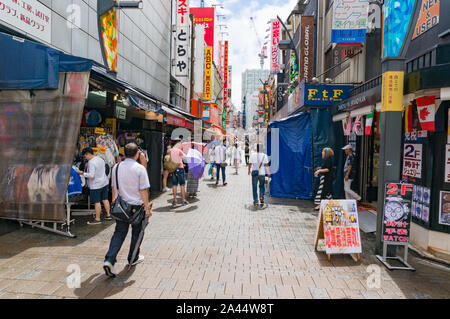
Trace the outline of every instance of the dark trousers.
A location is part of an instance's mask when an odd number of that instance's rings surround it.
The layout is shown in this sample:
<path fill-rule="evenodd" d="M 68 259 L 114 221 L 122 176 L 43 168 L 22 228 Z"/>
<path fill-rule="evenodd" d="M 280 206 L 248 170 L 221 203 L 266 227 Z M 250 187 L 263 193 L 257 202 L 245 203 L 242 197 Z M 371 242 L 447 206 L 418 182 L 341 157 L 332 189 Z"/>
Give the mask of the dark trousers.
<path fill-rule="evenodd" d="M 220 170 L 222 170 L 222 179 L 224 183 L 226 181 L 226 177 L 225 170 L 226 172 L 226 167 L 221 167 L 221 165 L 216 163 L 217 177 L 216 181 L 218 182 L 219 180 L 220 174 Z"/>
<path fill-rule="evenodd" d="M 258 182 L 259 184 L 259 192 L 260 198 L 264 199 L 265 191 L 265 176 L 258 175 L 256 176 L 252 176 L 252 183 L 253 199 L 254 203 L 258 203 Z"/>
<path fill-rule="evenodd" d="M 245 157 L 246 165 L 250 164 L 249 163 L 249 155 L 247 154 L 245 154 Z"/>
<path fill-rule="evenodd" d="M 130 224 L 116 219 L 116 227 L 113 236 L 111 240 L 109 249 L 105 257 L 105 261 L 109 261 L 113 266 L 116 262 L 116 258 L 128 233 L 129 228 Z M 143 232 L 141 235 L 142 227 L 142 222 L 132 226 L 132 235 L 130 248 L 128 256 L 128 263 L 130 264 L 135 261 L 139 258 L 139 248 L 143 238 Z M 136 260 L 131 260 L 135 248 L 137 248 Z"/>

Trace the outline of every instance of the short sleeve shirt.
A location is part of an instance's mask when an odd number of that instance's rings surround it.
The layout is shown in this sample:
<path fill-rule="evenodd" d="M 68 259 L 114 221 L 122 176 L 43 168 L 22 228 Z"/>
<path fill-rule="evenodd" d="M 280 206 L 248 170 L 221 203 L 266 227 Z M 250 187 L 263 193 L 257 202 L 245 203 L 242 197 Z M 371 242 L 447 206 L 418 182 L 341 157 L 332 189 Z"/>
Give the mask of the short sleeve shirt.
<path fill-rule="evenodd" d="M 127 158 L 125 161 L 121 162 L 119 168 L 117 165 L 113 168 L 112 173 L 112 187 L 117 190 L 116 177 L 117 169 L 118 167 L 118 174 L 119 192 L 124 201 L 132 205 L 141 205 L 143 204 L 141 196 L 140 191 L 150 188 L 150 184 L 148 176 L 147 171 L 144 166 L 131 159 Z"/>
<path fill-rule="evenodd" d="M 184 165 L 182 160 L 185 154 L 184 153 L 181 149 L 174 147 L 169 152 L 170 155 L 175 162 L 180 162 L 179 168 L 184 168 Z"/>
<path fill-rule="evenodd" d="M 265 176 L 266 174 L 266 169 L 265 165 L 269 163 L 269 161 L 267 155 L 263 153 L 252 153 L 249 159 L 249 163 L 253 164 L 252 165 L 252 170 L 259 170 L 259 175 L 261 176 Z"/>

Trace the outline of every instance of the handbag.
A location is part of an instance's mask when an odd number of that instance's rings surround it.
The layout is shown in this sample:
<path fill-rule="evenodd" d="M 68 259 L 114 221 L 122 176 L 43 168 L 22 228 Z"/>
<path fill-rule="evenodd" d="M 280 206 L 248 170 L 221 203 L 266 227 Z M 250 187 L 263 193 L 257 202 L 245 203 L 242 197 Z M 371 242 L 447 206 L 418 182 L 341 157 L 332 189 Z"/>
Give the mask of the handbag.
<path fill-rule="evenodd" d="M 261 168 L 264 160 L 264 156 L 263 158 L 260 165 L 259 164 L 259 168 L 256 170 L 252 170 L 251 175 L 254 176 L 259 176 L 259 171 Z"/>
<path fill-rule="evenodd" d="M 132 205 L 124 201 L 121 197 L 119 193 L 118 173 L 119 163 L 116 168 L 116 185 L 118 194 L 116 199 L 111 208 L 111 215 L 114 219 L 129 223 L 129 224 L 134 225 L 139 224 L 143 220 L 145 216 L 144 205 Z"/>
<path fill-rule="evenodd" d="M 180 165 L 180 163 L 176 163 L 169 154 L 164 157 L 164 168 L 170 173 L 172 173 L 176 171 Z"/>
<path fill-rule="evenodd" d="M 227 167 L 228 165 L 228 163 L 221 163 L 220 166 L 223 167 Z"/>

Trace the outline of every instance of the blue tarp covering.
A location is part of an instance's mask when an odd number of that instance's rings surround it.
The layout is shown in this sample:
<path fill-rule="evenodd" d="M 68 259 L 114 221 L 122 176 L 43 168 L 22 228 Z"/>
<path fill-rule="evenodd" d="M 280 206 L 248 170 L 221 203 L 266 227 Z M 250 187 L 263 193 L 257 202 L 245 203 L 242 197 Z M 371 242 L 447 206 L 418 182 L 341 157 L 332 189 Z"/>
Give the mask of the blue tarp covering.
<path fill-rule="evenodd" d="M 272 178 L 270 188 L 271 196 L 285 198 L 312 199 L 312 178 L 313 174 L 311 161 L 312 157 L 312 136 L 310 115 L 305 112 L 298 114 L 279 121 L 275 121 L 270 124 L 271 131 L 268 135 L 268 153 L 271 157 L 271 164 Z M 276 158 L 276 153 L 278 147 L 279 159 Z M 276 136 L 280 136 L 277 142 Z"/>
<path fill-rule="evenodd" d="M 28 90 L 29 89 L 58 89 L 58 82 L 59 72 L 76 72 L 89 71 L 92 67 L 94 61 L 65 54 L 59 51 L 44 45 L 5 34 L 0 32 L 0 50 L 1 54 L 0 65 L 0 89 Z"/>

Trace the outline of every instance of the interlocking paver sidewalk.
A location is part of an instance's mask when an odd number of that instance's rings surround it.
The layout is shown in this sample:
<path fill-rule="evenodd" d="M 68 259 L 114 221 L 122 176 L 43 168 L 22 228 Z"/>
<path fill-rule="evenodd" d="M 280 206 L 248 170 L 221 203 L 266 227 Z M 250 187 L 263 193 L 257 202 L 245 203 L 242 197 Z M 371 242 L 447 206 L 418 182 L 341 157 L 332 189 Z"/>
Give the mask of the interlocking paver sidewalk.
<path fill-rule="evenodd" d="M 112 280 L 103 275 L 102 265 L 114 228 L 114 222 L 106 222 L 98 227 L 87 226 L 82 218 L 77 217 L 73 232 L 79 237 L 71 239 L 26 227 L 0 237 L 0 298 L 141 298 L 145 299 L 174 298 L 393 298 L 450 298 L 450 272 L 448 268 L 433 265 L 410 254 L 409 262 L 416 268 L 416 272 L 390 272 L 381 266 L 374 256 L 374 236 L 361 233 L 363 241 L 363 251 L 361 262 L 356 262 L 349 256 L 333 256 L 329 263 L 324 252 L 314 252 L 314 241 L 317 224 L 317 215 L 311 202 L 298 200 L 270 199 L 268 207 L 259 211 L 252 208 L 251 182 L 244 166 L 238 176 L 228 170 L 228 186 L 215 186 L 214 182 L 208 179 L 200 181 L 199 197 L 188 206 L 170 207 L 171 194 L 165 193 L 154 199 L 154 214 L 150 221 L 141 249 L 141 254 L 145 255 L 145 261 L 128 272 L 126 268 L 130 234 L 125 241 L 116 266 L 119 276 Z M 80 266 L 81 284 L 79 288 L 69 288 L 66 283 L 70 273 L 65 270 L 72 264 Z M 380 266 L 380 286 L 372 288 L 367 267 L 372 264 Z"/>

